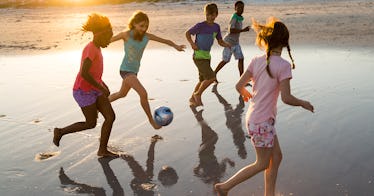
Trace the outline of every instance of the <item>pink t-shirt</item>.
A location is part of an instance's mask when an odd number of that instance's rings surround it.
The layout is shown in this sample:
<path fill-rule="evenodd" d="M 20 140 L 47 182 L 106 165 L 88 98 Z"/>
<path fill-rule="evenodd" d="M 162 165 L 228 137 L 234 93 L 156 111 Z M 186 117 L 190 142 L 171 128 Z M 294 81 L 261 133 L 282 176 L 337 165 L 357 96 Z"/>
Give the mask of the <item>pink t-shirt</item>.
<path fill-rule="evenodd" d="M 82 53 L 80 70 L 78 74 L 77 75 L 74 85 L 73 90 L 77 90 L 80 89 L 84 91 L 97 90 L 99 90 L 97 88 L 93 86 L 84 79 L 81 75 L 82 68 L 84 60 L 87 58 L 91 59 L 92 65 L 89 70 L 90 75 L 92 76 L 94 80 L 98 82 L 100 84 L 102 83 L 102 79 L 101 79 L 103 71 L 103 57 L 101 51 L 101 49 L 95 46 L 93 42 L 91 42 L 87 44 Z"/>
<path fill-rule="evenodd" d="M 291 67 L 290 63 L 285 60 L 279 56 L 270 56 L 270 72 L 272 73 L 273 79 L 269 76 L 266 70 L 266 54 L 252 59 L 247 70 L 251 73 L 252 77 L 253 84 L 252 93 L 253 97 L 250 101 L 248 110 L 246 115 L 246 119 L 247 123 L 260 123 L 266 121 L 270 118 L 276 119 L 277 109 L 277 101 L 279 94 L 279 87 L 281 81 L 288 78 L 292 78 Z"/>

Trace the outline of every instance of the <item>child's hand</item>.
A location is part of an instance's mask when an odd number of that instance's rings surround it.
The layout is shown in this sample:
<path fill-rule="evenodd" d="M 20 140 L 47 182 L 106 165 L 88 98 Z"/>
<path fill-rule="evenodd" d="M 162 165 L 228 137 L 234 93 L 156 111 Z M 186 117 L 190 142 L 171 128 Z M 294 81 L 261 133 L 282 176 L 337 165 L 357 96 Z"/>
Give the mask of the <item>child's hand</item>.
<path fill-rule="evenodd" d="M 192 43 L 191 46 L 193 50 L 199 50 L 198 46 L 194 43 Z"/>
<path fill-rule="evenodd" d="M 244 28 L 243 31 L 246 32 L 250 30 L 250 26 L 248 26 Z"/>
<path fill-rule="evenodd" d="M 105 85 L 103 85 L 101 89 L 102 93 L 107 97 L 110 95 L 110 91 L 108 87 Z"/>
<path fill-rule="evenodd" d="M 183 50 L 187 47 L 184 45 L 175 45 L 174 48 L 179 51 L 185 51 Z"/>
<path fill-rule="evenodd" d="M 314 113 L 314 107 L 311 103 L 307 101 L 303 101 L 302 107 L 305 109 L 310 111 Z"/>
<path fill-rule="evenodd" d="M 248 102 L 251 97 L 252 99 L 252 96 L 249 91 L 245 90 L 244 89 L 241 93 L 242 96 L 244 101 L 247 102 Z"/>

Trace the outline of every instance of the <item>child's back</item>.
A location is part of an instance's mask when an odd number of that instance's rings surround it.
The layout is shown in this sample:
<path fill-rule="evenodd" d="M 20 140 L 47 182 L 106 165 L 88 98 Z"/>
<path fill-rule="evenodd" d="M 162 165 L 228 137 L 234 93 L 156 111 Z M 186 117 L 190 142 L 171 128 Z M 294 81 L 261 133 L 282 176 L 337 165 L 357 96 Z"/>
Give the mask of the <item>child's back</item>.
<path fill-rule="evenodd" d="M 247 71 L 251 72 L 253 84 L 253 96 L 251 100 L 248 111 L 247 116 L 247 121 L 255 123 L 262 122 L 270 118 L 275 119 L 277 110 L 276 108 L 279 91 L 280 82 L 287 78 L 292 78 L 291 68 L 291 64 L 285 60 L 280 56 L 270 56 L 270 63 L 269 65 L 273 78 L 270 77 L 266 70 L 267 63 L 266 55 L 253 58 L 249 66 Z"/>

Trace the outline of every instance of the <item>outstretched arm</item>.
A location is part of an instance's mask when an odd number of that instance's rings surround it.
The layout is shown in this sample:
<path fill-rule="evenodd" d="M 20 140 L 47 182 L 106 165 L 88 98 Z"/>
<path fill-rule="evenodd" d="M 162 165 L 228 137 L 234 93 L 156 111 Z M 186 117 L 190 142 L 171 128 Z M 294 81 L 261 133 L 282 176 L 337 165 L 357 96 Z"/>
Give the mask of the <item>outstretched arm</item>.
<path fill-rule="evenodd" d="M 148 33 L 147 34 L 148 38 L 151 40 L 156 41 L 161 43 L 166 44 L 170 46 L 175 48 L 176 50 L 181 51 L 185 51 L 183 50 L 187 47 L 184 45 L 178 45 L 174 43 L 174 42 L 170 40 L 164 39 L 155 35 Z"/>
<path fill-rule="evenodd" d="M 123 39 L 121 40 L 127 41 L 128 37 L 129 31 L 123 31 L 125 32 L 121 32 L 113 36 L 110 41 L 112 42 L 110 43 Z"/>
<path fill-rule="evenodd" d="M 280 82 L 280 88 L 282 101 L 286 104 L 293 106 L 300 106 L 309 111 L 314 112 L 314 108 L 312 104 L 311 106 L 311 103 L 307 101 L 299 99 L 295 97 L 291 94 L 290 85 L 290 79 L 288 78 L 289 79 L 285 79 Z"/>
<path fill-rule="evenodd" d="M 252 77 L 251 73 L 249 71 L 245 71 L 242 75 L 240 79 L 236 85 L 236 88 L 239 93 L 240 93 L 243 98 L 243 99 L 246 103 L 252 96 L 249 91 L 245 88 L 246 84 L 249 82 Z"/>
<path fill-rule="evenodd" d="M 250 27 L 248 26 L 242 29 L 238 29 L 232 28 L 229 29 L 230 33 L 237 33 L 246 32 L 250 30 Z"/>
<path fill-rule="evenodd" d="M 219 45 L 223 47 L 230 47 L 232 46 L 228 43 L 224 41 L 222 40 L 224 39 L 219 39 L 218 42 Z"/>

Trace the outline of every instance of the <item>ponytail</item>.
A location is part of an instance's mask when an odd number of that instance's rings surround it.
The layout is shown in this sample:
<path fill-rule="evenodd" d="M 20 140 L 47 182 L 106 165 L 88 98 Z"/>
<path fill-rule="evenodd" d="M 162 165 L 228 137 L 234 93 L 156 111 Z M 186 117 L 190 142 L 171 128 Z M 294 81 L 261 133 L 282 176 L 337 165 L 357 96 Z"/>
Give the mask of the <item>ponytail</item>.
<path fill-rule="evenodd" d="M 288 53 L 290 58 L 292 62 L 292 69 L 296 69 L 295 68 L 294 60 L 291 54 L 291 50 L 289 44 L 287 44 L 287 47 L 286 45 Z"/>
<path fill-rule="evenodd" d="M 267 52 L 266 57 L 266 65 L 267 63 L 266 68 L 266 70 L 268 74 L 270 77 L 270 78 L 274 78 L 273 77 L 270 71 L 270 65 L 269 67 L 270 63 L 270 59 L 271 49 L 269 46 L 266 50 L 266 54 Z"/>

